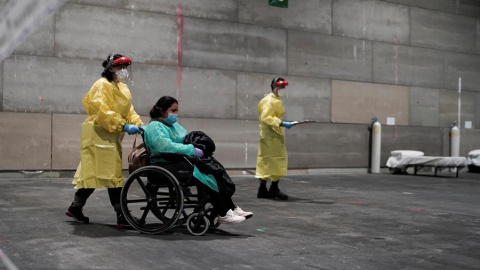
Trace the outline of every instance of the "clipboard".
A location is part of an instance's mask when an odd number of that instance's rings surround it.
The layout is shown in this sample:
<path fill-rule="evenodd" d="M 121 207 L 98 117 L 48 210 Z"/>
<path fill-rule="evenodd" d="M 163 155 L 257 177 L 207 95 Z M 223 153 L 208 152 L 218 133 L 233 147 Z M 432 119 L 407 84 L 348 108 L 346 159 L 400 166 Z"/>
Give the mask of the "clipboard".
<path fill-rule="evenodd" d="M 301 121 L 293 121 L 292 123 L 295 125 L 301 124 L 312 123 L 320 123 L 319 121 L 311 120 L 303 120 Z"/>

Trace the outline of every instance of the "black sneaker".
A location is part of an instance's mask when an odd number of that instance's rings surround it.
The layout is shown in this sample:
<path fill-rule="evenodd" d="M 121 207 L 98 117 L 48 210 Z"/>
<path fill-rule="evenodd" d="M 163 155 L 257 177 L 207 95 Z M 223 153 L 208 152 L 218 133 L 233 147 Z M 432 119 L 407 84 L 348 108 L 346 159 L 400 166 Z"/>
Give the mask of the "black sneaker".
<path fill-rule="evenodd" d="M 126 219 L 122 213 L 117 213 L 117 227 L 118 229 L 131 228 L 131 226 Z"/>
<path fill-rule="evenodd" d="M 268 190 L 266 186 L 267 185 L 260 185 L 260 186 L 257 193 L 257 198 L 270 198 Z"/>
<path fill-rule="evenodd" d="M 89 223 L 89 218 L 83 215 L 82 208 L 72 206 L 71 205 L 65 213 L 68 216 L 72 218 L 78 223 Z"/>
<path fill-rule="evenodd" d="M 125 217 L 122 213 L 117 213 L 117 228 L 120 229 L 129 229 L 133 227 L 128 223 L 128 222 Z M 139 219 L 133 216 L 131 217 L 133 218 L 135 223 L 140 225 L 144 225 L 144 222 L 143 222 Z"/>
<path fill-rule="evenodd" d="M 281 189 L 278 189 L 270 188 L 269 194 L 269 198 L 283 200 L 288 200 L 288 195 L 287 195 L 279 190 Z"/>

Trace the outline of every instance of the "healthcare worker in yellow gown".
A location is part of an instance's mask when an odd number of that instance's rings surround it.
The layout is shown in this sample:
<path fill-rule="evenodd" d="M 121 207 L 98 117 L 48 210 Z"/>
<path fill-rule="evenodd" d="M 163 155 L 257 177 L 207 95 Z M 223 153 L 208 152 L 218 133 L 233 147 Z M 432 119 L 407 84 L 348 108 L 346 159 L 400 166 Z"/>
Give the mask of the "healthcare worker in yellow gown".
<path fill-rule="evenodd" d="M 131 77 L 130 69 L 131 59 L 118 53 L 107 57 L 103 64 L 104 70 L 101 78 L 96 81 L 82 100 L 83 105 L 88 115 L 82 125 L 81 142 L 81 160 L 72 182 L 77 190 L 73 201 L 65 213 L 79 223 L 89 223 L 89 218 L 84 215 L 82 210 L 87 200 L 96 188 L 107 188 L 111 203 L 117 214 L 117 227 L 128 226 L 127 222 L 121 213 L 120 202 L 120 195 L 124 182 L 122 166 L 122 149 L 121 142 L 125 133 L 134 134 L 139 132 L 138 126 L 143 125 L 141 118 L 135 111 L 131 103 L 131 93 L 126 83 Z"/>
<path fill-rule="evenodd" d="M 260 186 L 257 194 L 257 198 L 267 198 L 284 200 L 288 200 L 288 195 L 280 191 L 278 186 L 280 178 L 287 175 L 287 168 L 288 164 L 287 155 L 284 139 L 284 135 L 281 126 L 289 129 L 294 126 L 294 122 L 282 121 L 282 117 L 284 113 L 282 98 L 285 94 L 285 88 L 288 84 L 287 80 L 277 77 L 272 80 L 271 87 L 272 93 L 268 94 L 259 102 L 258 106 L 260 125 L 260 134 L 256 167 L 256 176 L 260 181 Z M 270 179 L 272 182 L 270 189 L 267 189 L 266 183 Z"/>

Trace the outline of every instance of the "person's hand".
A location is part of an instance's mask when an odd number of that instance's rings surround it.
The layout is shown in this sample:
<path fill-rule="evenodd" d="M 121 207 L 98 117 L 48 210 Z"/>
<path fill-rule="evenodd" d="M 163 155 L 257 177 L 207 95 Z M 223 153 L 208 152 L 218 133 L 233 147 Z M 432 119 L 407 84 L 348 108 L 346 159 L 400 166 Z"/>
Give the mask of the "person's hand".
<path fill-rule="evenodd" d="M 130 124 L 125 124 L 123 127 L 123 131 L 129 133 L 127 134 L 132 135 L 140 132 L 140 130 L 137 126 Z"/>
<path fill-rule="evenodd" d="M 285 127 L 285 128 L 289 129 L 295 125 L 294 123 L 285 121 L 282 121 L 281 126 Z"/>
<path fill-rule="evenodd" d="M 194 156 L 201 157 L 199 158 L 203 157 L 204 153 L 202 152 L 204 151 L 198 148 L 194 148 Z"/>

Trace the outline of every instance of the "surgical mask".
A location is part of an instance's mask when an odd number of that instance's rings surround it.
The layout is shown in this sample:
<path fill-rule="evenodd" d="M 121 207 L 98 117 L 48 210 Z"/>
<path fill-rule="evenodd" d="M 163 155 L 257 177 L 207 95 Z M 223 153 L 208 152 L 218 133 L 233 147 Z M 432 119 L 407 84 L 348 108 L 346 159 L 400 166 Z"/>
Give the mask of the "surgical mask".
<path fill-rule="evenodd" d="M 122 69 L 117 71 L 116 74 L 118 80 L 122 82 L 124 82 L 127 78 L 128 80 L 129 74 L 129 73 L 127 69 L 126 68 L 122 68 Z"/>
<path fill-rule="evenodd" d="M 169 113 L 167 118 L 164 118 L 164 122 L 170 125 L 172 125 L 177 122 L 178 114 L 171 114 Z"/>
<path fill-rule="evenodd" d="M 280 97 L 285 97 L 286 96 L 286 92 L 285 89 L 279 89 L 278 88 L 277 93 L 279 96 Z"/>

